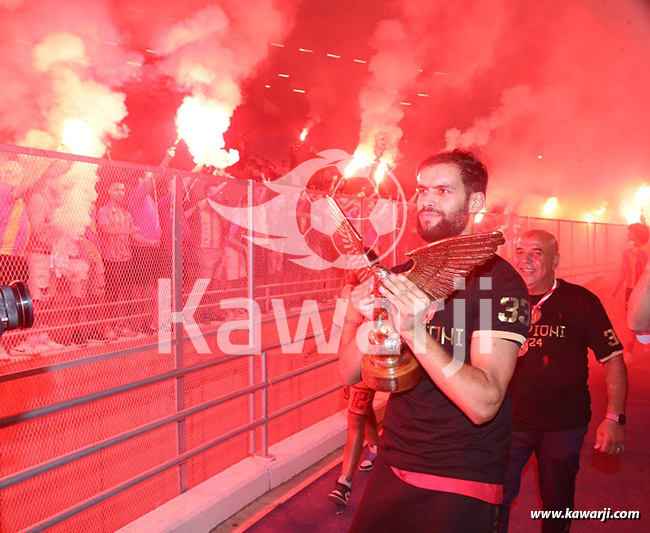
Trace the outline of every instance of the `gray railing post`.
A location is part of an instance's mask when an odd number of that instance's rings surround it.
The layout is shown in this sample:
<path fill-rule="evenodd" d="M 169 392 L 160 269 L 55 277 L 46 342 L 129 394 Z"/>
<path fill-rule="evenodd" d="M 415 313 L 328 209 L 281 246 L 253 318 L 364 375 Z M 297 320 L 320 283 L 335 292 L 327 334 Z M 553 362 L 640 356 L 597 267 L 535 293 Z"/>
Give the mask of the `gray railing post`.
<path fill-rule="evenodd" d="M 262 390 L 262 417 L 263 421 L 262 430 L 262 457 L 266 458 L 270 458 L 268 451 L 268 386 L 269 388 L 268 380 L 267 357 L 267 350 L 261 352 L 262 382 L 265 386 Z"/>
<path fill-rule="evenodd" d="M 178 173 L 174 173 L 173 231 L 172 258 L 172 288 L 174 317 L 180 317 L 182 313 L 183 279 L 182 251 L 183 193 L 182 179 Z M 175 360 L 175 368 L 180 370 L 184 365 L 183 338 L 183 322 L 176 319 L 173 323 L 173 341 Z M 181 455 L 187 451 L 186 424 L 185 418 L 176 423 L 177 433 L 177 445 L 178 455 Z M 185 409 L 185 380 L 183 375 L 175 379 L 176 409 L 180 411 Z M 189 489 L 187 465 L 182 462 L 179 466 L 179 490 L 181 494 Z"/>
<path fill-rule="evenodd" d="M 254 346 L 255 334 L 254 330 L 257 326 L 254 313 L 254 306 L 253 304 L 255 292 L 254 277 L 255 277 L 254 266 L 254 245 L 251 238 L 248 243 L 248 285 L 247 289 L 248 297 L 248 301 L 249 337 L 248 342 L 249 346 Z M 248 182 L 247 192 L 248 218 L 249 235 L 252 237 L 254 230 L 254 182 L 251 178 Z M 255 384 L 255 355 L 251 354 L 249 361 L 249 383 L 251 386 Z M 250 396 L 249 407 L 249 417 L 251 423 L 255 420 L 255 396 L 253 392 Z M 250 431 L 250 443 L 249 450 L 251 454 L 255 454 L 256 445 L 255 440 L 255 428 Z"/>
<path fill-rule="evenodd" d="M 398 209 L 397 201 L 392 203 L 393 221 L 393 236 L 392 265 L 397 265 L 398 260 L 397 249 L 398 245 L 396 242 L 398 233 L 397 229 Z M 406 205 L 404 209 L 407 209 Z"/>

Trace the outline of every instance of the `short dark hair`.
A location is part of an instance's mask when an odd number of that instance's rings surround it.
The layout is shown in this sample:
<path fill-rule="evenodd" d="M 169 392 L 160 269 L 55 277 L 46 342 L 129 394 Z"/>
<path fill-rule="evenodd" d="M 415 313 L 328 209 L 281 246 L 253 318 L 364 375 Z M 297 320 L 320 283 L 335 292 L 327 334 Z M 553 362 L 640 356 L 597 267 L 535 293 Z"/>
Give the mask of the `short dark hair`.
<path fill-rule="evenodd" d="M 628 226 L 628 230 L 634 234 L 635 234 L 638 239 L 642 244 L 646 244 L 648 242 L 650 235 L 650 231 L 647 225 L 640 223 L 633 223 Z"/>
<path fill-rule="evenodd" d="M 480 161 L 476 157 L 472 152 L 456 149 L 452 151 L 442 152 L 428 157 L 421 162 L 417 168 L 416 175 L 418 175 L 426 168 L 438 164 L 453 164 L 460 170 L 463 183 L 468 195 L 477 192 L 486 192 L 488 180 L 488 176 L 487 167 Z"/>

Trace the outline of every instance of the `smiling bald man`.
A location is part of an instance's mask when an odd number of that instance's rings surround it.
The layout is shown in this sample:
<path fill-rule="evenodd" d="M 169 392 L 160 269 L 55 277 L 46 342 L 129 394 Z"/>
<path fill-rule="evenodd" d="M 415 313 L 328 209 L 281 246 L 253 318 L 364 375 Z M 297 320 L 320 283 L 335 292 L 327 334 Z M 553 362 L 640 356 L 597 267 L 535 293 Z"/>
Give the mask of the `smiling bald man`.
<path fill-rule="evenodd" d="M 520 236 L 515 248 L 515 265 L 527 286 L 530 295 L 531 321 L 528 341 L 521 350 L 509 389 L 513 411 L 514 433 L 507 464 L 501 531 L 507 531 L 511 503 L 519 492 L 521 472 L 533 452 L 537 457 L 540 491 L 544 510 L 560 510 L 573 509 L 576 476 L 579 468 L 580 451 L 591 416 L 589 391 L 587 386 L 588 372 L 587 352 L 590 347 L 604 369 L 608 399 L 607 412 L 597 429 L 594 448 L 604 453 L 620 456 L 625 450 L 625 403 L 627 391 L 626 367 L 622 355 L 623 348 L 598 297 L 583 287 L 555 277 L 560 259 L 557 240 L 552 234 L 542 230 L 531 230 Z M 570 520 L 545 520 L 542 526 L 542 532 L 569 531 Z"/>

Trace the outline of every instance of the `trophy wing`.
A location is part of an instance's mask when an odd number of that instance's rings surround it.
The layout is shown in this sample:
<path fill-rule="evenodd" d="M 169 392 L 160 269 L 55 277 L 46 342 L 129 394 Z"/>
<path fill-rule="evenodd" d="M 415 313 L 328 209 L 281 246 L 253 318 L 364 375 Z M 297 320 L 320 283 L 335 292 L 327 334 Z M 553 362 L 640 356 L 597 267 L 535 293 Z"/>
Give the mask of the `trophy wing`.
<path fill-rule="evenodd" d="M 432 243 L 405 254 L 412 258 L 414 263 L 412 267 L 405 275 L 422 290 L 435 300 L 444 299 L 457 289 L 456 284 L 460 278 L 464 278 L 471 272 L 473 268 L 484 263 L 495 255 L 497 247 L 505 242 L 502 232 L 491 232 L 452 237 Z"/>
<path fill-rule="evenodd" d="M 363 244 L 363 240 L 361 236 L 348 219 L 337 202 L 333 198 L 328 196 L 329 211 L 336 225 L 336 232 L 343 246 L 343 250 L 348 259 L 347 263 L 347 267 L 357 271 L 357 276 L 362 282 L 371 277 L 371 270 L 372 264 L 366 254 L 366 250 Z"/>

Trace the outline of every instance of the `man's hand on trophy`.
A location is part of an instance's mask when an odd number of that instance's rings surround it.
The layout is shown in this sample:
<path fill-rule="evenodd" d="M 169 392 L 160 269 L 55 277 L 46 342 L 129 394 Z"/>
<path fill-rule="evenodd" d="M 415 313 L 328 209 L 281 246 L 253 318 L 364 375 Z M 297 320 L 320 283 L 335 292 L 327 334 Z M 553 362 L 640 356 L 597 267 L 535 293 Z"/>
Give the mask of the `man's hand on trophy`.
<path fill-rule="evenodd" d="M 400 333 L 413 332 L 415 324 L 422 324 L 431 304 L 431 300 L 426 293 L 417 287 L 414 283 L 404 276 L 400 274 L 390 274 L 387 278 L 383 279 L 379 289 L 380 294 L 388 300 L 391 304 L 393 312 L 396 310 L 399 315 L 399 325 Z"/>
<path fill-rule="evenodd" d="M 352 291 L 350 297 L 352 306 L 367 320 L 373 320 L 374 306 L 375 298 L 373 294 L 373 278 L 371 278 L 356 286 Z"/>

